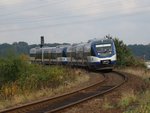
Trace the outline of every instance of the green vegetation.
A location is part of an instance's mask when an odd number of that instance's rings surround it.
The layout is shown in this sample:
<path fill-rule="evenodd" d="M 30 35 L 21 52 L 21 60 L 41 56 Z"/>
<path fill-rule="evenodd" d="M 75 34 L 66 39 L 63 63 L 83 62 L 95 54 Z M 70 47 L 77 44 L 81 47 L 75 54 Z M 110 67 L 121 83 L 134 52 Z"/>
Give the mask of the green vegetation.
<path fill-rule="evenodd" d="M 146 45 L 138 44 L 140 45 L 135 44 L 133 45 L 128 45 L 128 49 L 129 47 L 132 51 L 134 55 L 135 56 L 136 56 L 143 59 L 148 60 L 150 60 L 150 44 Z"/>
<path fill-rule="evenodd" d="M 107 98 L 104 98 L 104 103 L 103 101 L 102 107 L 104 110 L 113 109 L 114 107 L 112 104 L 112 102 L 111 104 Z"/>
<path fill-rule="evenodd" d="M 45 88 L 55 88 L 61 85 L 72 82 L 73 81 L 76 79 L 75 73 L 74 71 L 67 68 L 64 68 L 60 66 L 47 66 L 47 67 L 40 65 L 34 64 L 30 64 L 28 61 L 26 56 L 24 55 L 20 56 L 22 57 L 13 57 L 0 59 L 0 76 L 1 74 L 0 81 L 1 81 L 0 88 L 0 99 L 4 99 L 10 98 L 16 94 L 21 93 L 26 93 L 31 91 L 38 90 Z"/>
<path fill-rule="evenodd" d="M 124 51 L 121 51 L 129 54 L 131 53 L 136 57 L 141 58 L 146 60 L 150 60 L 150 44 L 146 45 L 139 44 L 138 46 L 137 44 L 131 45 L 125 45 L 123 42 L 116 38 L 117 39 L 114 39 L 116 43 L 117 48 L 120 44 L 123 48 L 122 49 L 124 48 Z M 13 44 L 9 44 L 5 43 L 0 45 L 0 57 L 4 57 L 7 56 L 8 52 L 12 51 L 16 53 L 17 55 L 24 54 L 28 55 L 29 53 L 29 51 L 31 48 L 39 46 L 40 45 L 35 44 L 29 45 L 28 43 L 24 42 L 14 42 Z M 45 46 L 47 46 L 54 47 L 58 45 L 63 45 L 59 43 L 54 43 L 52 44 L 45 44 Z M 68 43 L 62 43 L 65 44 L 70 44 Z M 127 51 L 130 49 L 130 52 Z"/>
<path fill-rule="evenodd" d="M 126 92 L 122 93 L 122 95 L 119 103 L 118 106 L 124 108 L 128 107 L 130 104 L 135 102 L 136 100 L 137 102 L 137 98 L 135 94 L 134 95 L 134 91 L 128 91 L 130 92 Z"/>
<path fill-rule="evenodd" d="M 123 70 L 123 68 L 120 70 L 118 71 L 129 73 L 141 78 L 143 81 L 145 85 L 145 87 L 143 84 L 142 88 L 143 89 L 136 92 L 136 93 L 132 90 L 126 91 L 123 93 L 122 94 L 121 98 L 119 102 L 118 106 L 125 109 L 124 112 L 125 113 L 149 113 L 150 111 L 150 70 L 148 70 L 141 68 L 124 68 Z"/>
<path fill-rule="evenodd" d="M 84 76 L 81 70 L 77 70 L 63 67 L 64 66 L 46 66 L 35 64 L 30 64 L 28 56 L 24 55 L 20 55 L 19 57 L 16 55 L 9 55 L 8 57 L 4 58 L 0 58 L 0 105 L 0 109 L 1 109 L 15 105 L 22 103 L 25 103 L 30 101 L 40 99 L 38 98 L 45 97 L 54 96 L 59 94 L 64 93 L 71 89 L 73 87 L 82 82 L 88 81 L 89 77 L 88 76 Z"/>
<path fill-rule="evenodd" d="M 66 68 L 62 66 L 46 66 L 35 64 L 30 64 L 27 56 L 26 55 L 22 55 L 18 57 L 16 56 L 9 55 L 9 57 L 0 59 L 0 76 L 1 74 L 0 81 L 0 109 L 4 109 L 4 108 L 23 103 L 30 102 L 33 100 L 38 100 L 39 98 L 59 95 L 62 93 L 68 92 L 68 90 L 71 90 L 74 86 L 78 85 L 82 82 L 88 81 L 89 77 L 88 76 L 84 76 L 81 70 L 71 69 L 67 67 Z"/>
<path fill-rule="evenodd" d="M 121 67 L 124 66 L 131 66 L 138 67 L 136 66 L 141 67 L 145 67 L 145 65 L 143 61 L 139 59 L 138 59 L 135 57 L 133 55 L 131 51 L 127 46 L 128 45 L 124 44 L 124 42 L 116 38 L 114 40 L 116 48 L 117 54 L 117 66 Z"/>
<path fill-rule="evenodd" d="M 133 104 L 132 106 L 128 107 L 128 109 L 123 113 L 149 113 L 150 111 L 150 91 L 149 90 L 142 93 L 143 94 L 138 95 L 138 98 L 135 105 Z"/>
<path fill-rule="evenodd" d="M 73 83 L 77 81 L 81 82 L 82 81 L 80 80 L 85 81 L 89 79 L 85 77 L 81 77 L 79 73 L 78 75 L 75 70 L 67 68 L 65 68 L 61 66 L 46 66 L 34 64 L 30 64 L 29 62 L 29 58 L 26 55 L 28 55 L 29 53 L 29 49 L 38 45 L 30 45 L 30 47 L 27 43 L 23 42 L 18 42 L 20 43 L 13 43 L 12 45 L 8 44 L 4 44 L 0 45 L 0 98 L 1 100 L 0 105 L 0 109 L 8 106 L 12 106 L 13 105 L 9 103 L 13 103 L 16 104 L 35 99 L 38 99 L 39 97 L 47 95 L 48 96 L 53 95 L 57 92 L 64 92 L 61 90 L 64 90 L 64 86 L 68 86 L 69 83 L 69 87 L 73 85 L 70 84 Z M 120 71 L 122 71 L 127 72 L 133 74 L 142 78 L 142 79 L 146 82 L 144 83 L 149 85 L 150 81 L 150 72 L 147 70 L 140 67 L 145 67 L 144 62 L 144 61 L 137 58 L 133 55 L 131 51 L 128 47 L 124 42 L 119 40 L 120 39 L 115 38 L 114 41 L 116 46 L 117 54 L 117 68 L 118 66 Z M 102 107 L 106 110 L 111 109 L 117 107 L 125 110 L 125 113 L 133 113 L 138 111 L 143 112 L 149 112 L 150 110 L 150 91 L 148 90 L 143 90 L 144 92 L 143 93 L 139 92 L 135 94 L 135 92 L 133 91 L 124 92 L 121 96 L 120 99 L 116 105 L 114 105 L 111 103 L 106 99 Z M 139 105 L 131 110 L 129 106 L 132 105 L 134 106 L 134 102 L 135 103 Z M 55 46 L 60 44 L 56 44 L 52 45 L 46 44 L 49 46 Z M 127 68 L 129 69 L 123 67 L 135 67 L 133 68 Z M 27 54 L 25 55 L 19 55 L 23 53 Z"/>
<path fill-rule="evenodd" d="M 4 57 L 8 56 L 9 53 L 11 52 L 12 53 L 16 53 L 14 54 L 19 55 L 24 54 L 29 55 L 29 50 L 32 48 L 40 46 L 40 45 L 35 44 L 29 45 L 27 44 L 29 43 L 23 42 L 14 42 L 13 44 L 9 44 L 5 43 L 4 44 L 0 44 L 0 57 Z M 61 43 L 63 44 L 58 43 L 54 43 L 52 44 L 45 44 L 45 46 L 54 47 L 58 45 L 64 45 L 62 44 L 67 45 L 70 43 Z"/>
<path fill-rule="evenodd" d="M 0 45 L 0 57 L 7 57 L 10 52 L 13 53 L 17 54 L 15 55 L 25 54 L 29 54 L 29 52 L 30 46 L 25 42 L 17 42 L 19 43 L 16 42 L 12 44 L 9 44 L 5 43 Z"/>

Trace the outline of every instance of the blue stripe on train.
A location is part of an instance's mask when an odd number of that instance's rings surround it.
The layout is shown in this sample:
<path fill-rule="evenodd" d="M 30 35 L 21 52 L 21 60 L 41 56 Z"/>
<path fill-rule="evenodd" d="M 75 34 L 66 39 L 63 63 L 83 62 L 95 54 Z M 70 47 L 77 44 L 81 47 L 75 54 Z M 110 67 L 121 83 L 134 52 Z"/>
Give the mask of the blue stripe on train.
<path fill-rule="evenodd" d="M 97 62 L 89 63 L 89 67 L 95 69 L 100 70 L 98 69 L 103 69 L 107 68 L 105 69 L 109 68 L 113 68 L 113 67 L 116 63 L 116 61 L 113 61 L 108 64 L 102 64 L 101 62 Z"/>
<path fill-rule="evenodd" d="M 89 62 L 89 64 L 94 65 L 98 65 L 103 63 L 100 62 Z M 109 64 L 115 65 L 116 63 L 116 61 L 111 61 Z M 105 65 L 107 65 L 106 63 Z"/>

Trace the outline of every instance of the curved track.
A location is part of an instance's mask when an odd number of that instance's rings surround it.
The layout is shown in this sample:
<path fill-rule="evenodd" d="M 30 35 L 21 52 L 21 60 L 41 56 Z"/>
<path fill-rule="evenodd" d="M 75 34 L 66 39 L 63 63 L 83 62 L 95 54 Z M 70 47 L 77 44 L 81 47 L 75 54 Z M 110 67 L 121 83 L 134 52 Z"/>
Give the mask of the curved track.
<path fill-rule="evenodd" d="M 79 90 L 64 94 L 53 98 L 49 98 L 35 102 L 20 106 L 8 109 L 1 111 L 0 112 L 9 113 L 21 113 L 25 112 L 32 113 L 41 113 L 45 112 L 50 113 L 59 111 L 67 108 L 68 107 L 72 106 L 76 104 L 78 104 L 84 101 L 88 100 L 97 96 L 99 96 L 109 92 L 115 89 L 120 86 L 127 81 L 127 77 L 123 74 L 116 72 L 112 72 L 108 73 L 102 73 L 104 77 L 105 78 L 101 81 L 85 88 L 83 88 Z"/>

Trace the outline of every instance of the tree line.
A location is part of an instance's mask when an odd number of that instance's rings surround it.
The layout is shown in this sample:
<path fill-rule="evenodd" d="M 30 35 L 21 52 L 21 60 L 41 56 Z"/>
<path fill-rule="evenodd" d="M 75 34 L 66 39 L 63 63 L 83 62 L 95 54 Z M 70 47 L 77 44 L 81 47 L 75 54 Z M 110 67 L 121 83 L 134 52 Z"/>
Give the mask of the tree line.
<path fill-rule="evenodd" d="M 138 44 L 131 45 L 127 45 L 123 43 L 124 42 L 120 40 L 115 38 L 114 40 L 116 45 L 118 49 L 118 53 L 121 54 L 122 54 L 122 56 L 126 54 L 127 55 L 131 54 L 136 57 L 140 59 L 149 60 L 150 60 L 150 44 L 146 45 L 141 45 L 143 44 L 138 45 Z M 14 42 L 13 44 L 3 43 L 5 44 L 0 44 L 0 57 L 5 57 L 9 55 L 10 53 L 10 55 L 14 54 L 17 55 L 24 54 L 29 55 L 29 51 L 30 49 L 38 46 L 40 47 L 40 45 L 36 44 L 29 45 L 28 43 L 24 42 Z M 70 44 L 68 43 L 47 43 L 49 44 L 45 44 L 45 46 L 54 47 L 58 45 L 66 44 Z"/>
<path fill-rule="evenodd" d="M 35 44 L 29 45 L 28 43 L 24 42 L 14 42 L 13 44 L 3 43 L 5 44 L 0 44 L 0 57 L 5 57 L 11 55 L 21 55 L 22 54 L 29 55 L 29 53 L 30 49 L 36 47 L 40 47 L 40 44 Z M 47 43 L 49 44 L 45 44 L 45 46 L 54 47 L 58 45 L 63 45 L 61 44 L 66 45 L 67 44 L 68 46 L 68 43 L 61 43 L 63 44 L 57 43 L 51 43 L 53 44 Z"/>
<path fill-rule="evenodd" d="M 138 44 L 140 45 L 136 44 L 133 44 L 135 45 L 128 45 L 128 48 L 132 51 L 133 55 L 142 59 L 146 60 L 150 60 L 150 44 L 146 45 Z"/>

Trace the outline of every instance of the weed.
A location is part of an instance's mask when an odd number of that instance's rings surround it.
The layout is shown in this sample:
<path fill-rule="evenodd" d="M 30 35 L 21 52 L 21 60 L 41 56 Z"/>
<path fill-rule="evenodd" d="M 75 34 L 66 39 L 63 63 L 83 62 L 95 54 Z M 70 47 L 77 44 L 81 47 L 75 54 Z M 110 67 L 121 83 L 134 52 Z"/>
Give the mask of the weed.
<path fill-rule="evenodd" d="M 102 106 L 103 109 L 105 110 L 114 108 L 113 104 L 112 106 L 111 104 L 107 99 L 106 97 L 104 100 L 104 102 Z"/>
<path fill-rule="evenodd" d="M 122 95 L 120 101 L 118 105 L 120 107 L 125 108 L 131 104 L 132 103 L 138 100 L 137 99 L 137 98 L 132 89 L 130 92 L 126 92 L 122 93 Z"/>
<path fill-rule="evenodd" d="M 60 66 L 46 66 L 34 64 L 30 64 L 28 61 L 28 57 L 24 56 L 20 56 L 22 57 L 16 57 L 6 58 L 0 59 L 0 76 L 1 74 L 0 81 L 0 100 L 1 98 L 0 108 L 4 108 L 6 106 L 10 106 L 13 100 L 13 104 L 16 104 L 29 101 L 34 99 L 38 99 L 39 97 L 47 95 L 48 96 L 53 95 L 57 92 L 62 92 L 66 89 L 64 88 L 69 88 L 81 82 L 89 80 L 85 76 L 81 76 L 81 73 L 76 75 L 75 70 L 67 68 Z"/>
<path fill-rule="evenodd" d="M 150 77 L 150 70 L 148 70 L 144 68 L 122 68 L 118 70 L 120 71 L 132 74 L 136 76 L 138 76 L 144 79 L 149 79 Z"/>
<path fill-rule="evenodd" d="M 119 69 L 123 72 L 129 73 L 133 75 L 137 76 L 143 79 L 144 82 L 145 80 L 145 84 L 147 84 L 147 89 L 148 89 L 147 91 L 143 90 L 141 90 L 145 92 L 139 92 L 135 94 L 137 95 L 134 95 L 133 90 L 132 93 L 129 94 L 128 99 L 126 99 L 126 96 L 122 96 L 121 100 L 119 104 L 119 106 L 123 106 L 124 109 L 126 107 L 127 108 L 124 113 L 150 113 L 150 90 L 148 88 L 149 88 L 150 80 L 150 70 L 148 70 L 144 68 L 126 68 L 122 69 Z M 135 102 L 135 104 L 132 104 L 132 106 L 129 106 L 130 105 L 130 103 L 132 103 Z M 130 96 L 131 94 L 131 98 Z"/>

